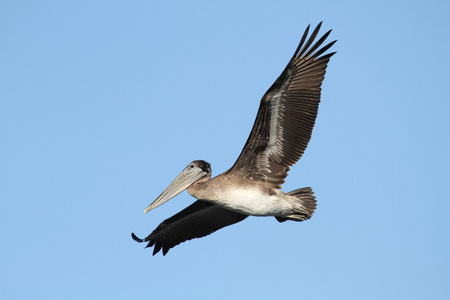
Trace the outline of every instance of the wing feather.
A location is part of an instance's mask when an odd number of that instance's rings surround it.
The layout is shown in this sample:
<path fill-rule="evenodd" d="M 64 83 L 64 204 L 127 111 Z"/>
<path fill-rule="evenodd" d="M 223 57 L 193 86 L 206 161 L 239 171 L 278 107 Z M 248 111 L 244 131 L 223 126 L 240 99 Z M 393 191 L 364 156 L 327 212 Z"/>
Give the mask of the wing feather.
<path fill-rule="evenodd" d="M 335 52 L 323 55 L 336 41 L 330 43 L 320 48 L 332 30 L 327 31 L 317 42 L 313 42 L 318 35 L 322 22 L 314 30 L 308 39 L 309 27 L 308 25 L 293 56 L 282 73 L 268 90 L 262 98 L 255 122 L 249 137 L 240 155 L 234 165 L 228 172 L 239 172 L 242 176 L 257 180 L 262 180 L 270 183 L 280 189 L 289 170 L 301 157 L 309 142 L 317 115 L 321 92 L 321 85 L 324 78 L 326 68 L 330 58 Z"/>
<path fill-rule="evenodd" d="M 162 249 L 164 256 L 172 248 L 181 243 L 191 239 L 203 237 L 212 233 L 217 230 L 244 220 L 248 216 L 221 207 L 205 201 L 198 200 L 180 212 L 162 222 L 151 234 L 142 240 L 132 233 L 133 239 L 139 242 L 148 242 L 146 247 L 150 247 L 154 246 L 153 255 L 157 253 Z"/>

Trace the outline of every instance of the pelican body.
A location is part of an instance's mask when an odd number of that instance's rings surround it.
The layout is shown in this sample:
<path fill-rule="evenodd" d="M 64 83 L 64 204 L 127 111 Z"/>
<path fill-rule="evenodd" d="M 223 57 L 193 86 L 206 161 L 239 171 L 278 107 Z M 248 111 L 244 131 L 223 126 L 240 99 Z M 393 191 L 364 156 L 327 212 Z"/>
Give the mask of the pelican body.
<path fill-rule="evenodd" d="M 139 242 L 147 242 L 147 247 L 154 246 L 153 256 L 161 250 L 165 256 L 171 248 L 185 241 L 205 236 L 217 230 L 241 221 L 250 216 L 274 216 L 280 223 L 288 220 L 301 221 L 309 219 L 315 211 L 316 201 L 311 188 L 302 188 L 286 193 L 280 190 L 289 170 L 301 157 L 309 142 L 317 115 L 321 92 L 321 87 L 327 65 L 334 52 L 323 55 L 336 41 L 331 42 L 321 47 L 331 31 L 326 32 L 318 41 L 314 41 L 321 27 L 320 22 L 308 39 L 309 25 L 305 31 L 295 53 L 282 73 L 262 98 L 255 122 L 249 137 L 240 155 L 234 165 L 227 171 L 213 178 L 210 164 L 202 160 L 196 160 L 190 163 L 156 199 L 144 211 L 145 213 L 163 204 L 185 190 L 198 200 L 180 212 L 162 222 L 153 232 L 142 240 L 132 233 L 132 238 Z"/>
<path fill-rule="evenodd" d="M 299 220 L 304 220 L 305 216 L 312 215 L 315 207 L 315 200 L 305 203 L 298 203 L 296 196 L 287 194 L 277 189 L 272 185 L 265 182 L 252 180 L 233 172 L 226 172 L 214 178 L 210 179 L 211 173 L 210 164 L 203 161 L 193 161 L 188 168 L 193 164 L 197 170 L 204 169 L 207 174 L 204 178 L 195 182 L 187 188 L 188 193 L 195 198 L 219 205 L 225 208 L 245 215 L 262 216 L 273 216 L 286 218 L 290 217 Z"/>

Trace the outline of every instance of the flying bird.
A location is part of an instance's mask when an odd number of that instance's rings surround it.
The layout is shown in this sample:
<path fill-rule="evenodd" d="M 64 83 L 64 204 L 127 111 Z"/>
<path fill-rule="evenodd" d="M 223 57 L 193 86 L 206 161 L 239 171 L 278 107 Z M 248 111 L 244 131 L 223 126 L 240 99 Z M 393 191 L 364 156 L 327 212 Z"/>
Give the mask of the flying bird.
<path fill-rule="evenodd" d="M 146 238 L 140 239 L 132 232 L 132 238 L 138 242 L 147 242 L 147 247 L 154 247 L 153 256 L 161 250 L 164 256 L 172 248 L 185 241 L 206 236 L 219 229 L 239 222 L 250 216 L 274 216 L 279 222 L 290 221 L 303 221 L 309 219 L 315 211 L 316 201 L 311 188 L 300 188 L 287 193 L 280 190 L 290 169 L 302 156 L 310 140 L 318 111 L 321 93 L 321 86 L 329 60 L 336 52 L 324 54 L 336 41 L 331 42 L 322 47 L 331 30 L 327 32 L 315 42 L 322 23 L 320 22 L 308 38 L 310 25 L 307 27 L 293 56 L 284 70 L 274 83 L 262 97 L 254 125 L 241 153 L 231 169 L 211 179 L 211 165 L 204 160 L 196 160 L 190 163 L 157 198 L 145 209 L 145 213 L 163 204 L 186 189 L 190 195 L 198 200 L 180 212 L 165 220 Z"/>

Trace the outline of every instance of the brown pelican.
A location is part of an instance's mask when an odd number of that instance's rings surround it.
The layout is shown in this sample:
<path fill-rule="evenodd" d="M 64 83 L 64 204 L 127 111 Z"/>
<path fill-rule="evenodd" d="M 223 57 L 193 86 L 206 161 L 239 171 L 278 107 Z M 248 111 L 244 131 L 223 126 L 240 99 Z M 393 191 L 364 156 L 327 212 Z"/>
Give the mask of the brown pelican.
<path fill-rule="evenodd" d="M 321 91 L 321 86 L 329 60 L 336 52 L 323 55 L 336 41 L 321 46 L 332 30 L 327 31 L 318 41 L 313 43 L 321 26 L 321 22 L 307 39 L 309 28 L 308 25 L 293 56 L 282 73 L 264 95 L 261 100 L 257 116 L 249 137 L 240 155 L 231 169 L 211 179 L 211 165 L 203 160 L 195 160 L 186 167 L 162 193 L 159 197 L 145 209 L 145 213 L 161 205 L 185 190 L 198 200 L 180 212 L 162 222 L 153 232 L 142 240 L 132 233 L 132 238 L 139 242 L 148 242 L 147 247 L 154 246 L 153 256 L 161 250 L 164 256 L 172 248 L 185 241 L 206 236 L 217 230 L 241 221 L 250 216 L 274 216 L 280 223 L 287 220 L 300 221 L 310 219 L 316 207 L 316 201 L 311 188 L 302 188 L 286 193 L 280 190 L 290 169 L 300 158 L 304 152 L 310 139 L 317 114 Z"/>

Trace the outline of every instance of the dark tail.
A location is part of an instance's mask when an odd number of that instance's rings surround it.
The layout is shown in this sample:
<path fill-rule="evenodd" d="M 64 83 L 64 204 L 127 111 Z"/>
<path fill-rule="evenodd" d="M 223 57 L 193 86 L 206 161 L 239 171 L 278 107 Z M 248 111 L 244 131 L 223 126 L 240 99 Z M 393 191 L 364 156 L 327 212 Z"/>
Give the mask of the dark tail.
<path fill-rule="evenodd" d="M 299 200 L 295 203 L 298 204 L 299 209 L 295 214 L 289 215 L 285 217 L 275 217 L 279 222 L 283 222 L 288 220 L 297 221 L 303 221 L 309 219 L 313 214 L 316 208 L 316 201 L 314 195 L 314 193 L 310 187 L 306 187 L 289 192 L 286 195 L 293 196 Z"/>

